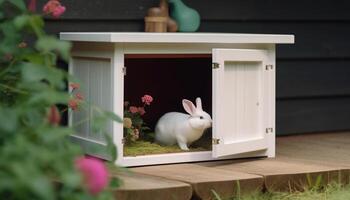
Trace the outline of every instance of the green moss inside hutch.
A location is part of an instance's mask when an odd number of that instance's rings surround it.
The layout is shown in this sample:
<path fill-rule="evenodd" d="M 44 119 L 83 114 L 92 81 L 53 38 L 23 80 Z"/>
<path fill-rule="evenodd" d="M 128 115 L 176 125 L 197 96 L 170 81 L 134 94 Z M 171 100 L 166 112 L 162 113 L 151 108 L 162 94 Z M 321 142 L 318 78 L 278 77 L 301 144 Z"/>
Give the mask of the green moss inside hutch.
<path fill-rule="evenodd" d="M 179 148 L 178 145 L 167 146 L 159 145 L 159 144 L 148 141 L 139 140 L 129 144 L 124 145 L 123 150 L 124 157 L 125 156 L 139 156 L 157 154 L 176 153 L 187 152 L 212 151 L 211 147 L 211 143 L 207 141 L 212 141 L 205 138 L 211 137 L 211 134 L 207 134 L 204 136 L 199 140 L 194 143 L 189 147 L 191 149 L 188 151 L 184 151 Z"/>

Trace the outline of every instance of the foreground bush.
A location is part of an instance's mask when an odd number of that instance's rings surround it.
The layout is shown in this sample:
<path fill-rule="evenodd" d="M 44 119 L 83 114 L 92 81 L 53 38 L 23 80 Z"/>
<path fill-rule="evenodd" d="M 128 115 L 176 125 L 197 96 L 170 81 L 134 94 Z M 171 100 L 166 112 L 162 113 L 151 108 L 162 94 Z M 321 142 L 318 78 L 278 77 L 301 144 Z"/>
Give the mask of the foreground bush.
<path fill-rule="evenodd" d="M 45 34 L 44 29 L 44 22 L 41 15 L 36 14 L 36 0 L 30 0 L 28 9 L 23 0 L 0 0 L 0 198 L 5 199 L 43 199 L 47 200 L 54 199 L 112 199 L 112 195 L 104 188 L 108 183 L 108 174 L 103 162 L 99 160 L 84 157 L 80 148 L 69 142 L 68 136 L 74 133 L 73 129 L 61 125 L 62 112 L 57 107 L 65 107 L 78 97 L 68 94 L 66 83 L 69 78 L 66 72 L 56 67 L 57 59 L 69 60 L 70 43 L 60 41 L 56 38 Z M 58 0 L 50 0 L 45 5 L 43 9 L 44 14 L 57 18 L 67 9 Z M 121 121 L 112 113 L 100 111 L 99 123 L 94 127 L 104 132 L 102 122 L 111 119 Z M 110 144 L 111 152 L 115 152 L 115 147 Z M 83 101 L 82 97 L 78 100 Z"/>

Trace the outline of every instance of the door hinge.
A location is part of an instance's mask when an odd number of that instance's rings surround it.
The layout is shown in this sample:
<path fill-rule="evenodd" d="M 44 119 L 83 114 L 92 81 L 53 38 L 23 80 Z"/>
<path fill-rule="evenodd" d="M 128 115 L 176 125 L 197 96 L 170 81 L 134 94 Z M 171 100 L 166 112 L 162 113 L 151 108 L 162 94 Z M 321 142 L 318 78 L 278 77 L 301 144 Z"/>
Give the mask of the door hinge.
<path fill-rule="evenodd" d="M 124 75 L 125 77 L 126 75 L 127 70 L 125 66 L 122 68 L 122 71 Z"/>
<path fill-rule="evenodd" d="M 219 63 L 214 62 L 213 64 L 212 62 L 212 68 L 215 69 L 219 68 Z"/>
<path fill-rule="evenodd" d="M 266 70 L 273 70 L 273 65 L 271 64 L 267 65 L 265 67 Z"/>
<path fill-rule="evenodd" d="M 220 139 L 214 138 L 212 140 L 212 144 L 214 145 L 218 145 L 220 143 Z"/>
<path fill-rule="evenodd" d="M 266 128 L 266 133 L 272 133 L 273 132 L 273 128 Z"/>

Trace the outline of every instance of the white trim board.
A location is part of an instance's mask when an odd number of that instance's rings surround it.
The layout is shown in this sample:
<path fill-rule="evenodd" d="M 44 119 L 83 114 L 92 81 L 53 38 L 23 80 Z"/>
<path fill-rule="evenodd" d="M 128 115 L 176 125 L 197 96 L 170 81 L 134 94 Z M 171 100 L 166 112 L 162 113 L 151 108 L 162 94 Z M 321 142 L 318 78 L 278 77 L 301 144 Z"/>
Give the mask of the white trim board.
<path fill-rule="evenodd" d="M 60 33 L 60 40 L 75 41 L 98 42 L 125 43 L 215 43 L 217 44 L 224 43 L 228 44 L 233 43 L 240 44 L 238 43 L 251 44 L 290 44 L 294 43 L 294 35 L 270 34 L 247 34 L 225 33 L 157 33 L 135 32 L 67 32 Z"/>
<path fill-rule="evenodd" d="M 216 158 L 212 156 L 212 151 L 190 152 L 170 153 L 160 154 L 156 154 L 140 156 L 124 156 L 120 159 L 119 159 L 114 163 L 117 165 L 131 167 L 161 164 L 183 163 L 190 162 L 208 161 L 221 160 L 234 159 L 243 158 L 264 157 L 268 156 L 266 155 L 267 150 L 260 150 L 262 151 L 257 151 L 238 154 L 235 155 Z"/>

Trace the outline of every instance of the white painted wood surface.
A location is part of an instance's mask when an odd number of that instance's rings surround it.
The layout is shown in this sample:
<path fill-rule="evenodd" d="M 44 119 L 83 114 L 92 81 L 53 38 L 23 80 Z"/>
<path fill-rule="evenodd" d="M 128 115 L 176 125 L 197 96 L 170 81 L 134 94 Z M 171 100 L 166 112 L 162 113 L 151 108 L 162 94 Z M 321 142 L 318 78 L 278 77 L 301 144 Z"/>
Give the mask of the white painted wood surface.
<path fill-rule="evenodd" d="M 113 90 L 113 109 L 114 113 L 121 117 L 124 116 L 124 75 L 123 71 L 124 65 L 124 49 L 122 45 L 120 44 L 115 44 L 113 54 Z M 117 147 L 117 157 L 116 164 L 126 166 L 132 166 L 125 163 L 125 158 L 123 154 L 123 124 L 121 123 L 114 123 L 113 126 L 113 141 L 114 143 Z"/>
<path fill-rule="evenodd" d="M 213 151 L 175 153 L 129 157 L 123 157 L 123 124 L 115 123 L 108 128 L 112 134 L 112 139 L 118 150 L 118 157 L 116 164 L 124 166 L 134 166 L 222 159 L 263 156 L 274 157 L 275 151 L 275 43 L 294 43 L 294 35 L 237 34 L 191 33 L 61 33 L 61 39 L 73 41 L 74 45 L 72 55 L 80 59 L 72 59 L 70 63 L 70 72 L 86 84 L 94 84 L 83 92 L 93 96 L 92 100 L 104 108 L 112 111 L 123 117 L 124 87 L 124 76 L 123 71 L 125 54 L 213 54 L 213 62 L 222 62 L 226 67 L 213 70 L 214 79 L 222 81 L 220 90 L 216 89 L 220 81 L 213 81 L 213 119 L 221 115 L 222 121 L 218 120 L 214 124 L 214 137 L 222 139 L 220 145 L 213 145 Z M 79 134 L 73 136 L 73 140 L 79 142 L 88 153 L 106 159 L 110 159 L 104 150 L 105 142 L 97 136 L 91 136 L 89 129 L 91 125 L 78 126 Z M 232 112 L 220 112 L 218 108 L 226 103 L 226 109 Z M 273 64 L 273 69 L 267 71 L 263 69 L 266 64 Z M 70 115 L 70 124 L 74 125 L 79 121 Z M 96 75 L 94 81 L 86 80 L 90 78 L 90 70 Z M 105 70 L 108 65 L 99 63 L 109 59 L 109 71 Z M 88 114 L 83 112 L 75 114 L 79 119 Z M 266 134 L 264 130 L 271 127 L 272 132 Z M 235 94 L 226 97 L 226 93 Z M 228 131 L 215 131 L 219 129 Z M 221 56 L 217 56 L 219 51 Z M 102 94 L 99 90 L 104 90 Z M 109 95 L 105 91 L 110 91 Z"/>
<path fill-rule="evenodd" d="M 261 34 L 243 34 L 221 33 L 156 33 L 134 32 L 122 32 L 124 33 L 116 32 L 64 32 L 60 34 L 60 40 L 77 41 L 95 42 L 132 43 L 200 43 L 204 44 L 209 43 L 222 43 L 226 44 L 233 43 L 240 44 L 238 43 L 251 44 L 289 44 L 294 43 L 294 35 Z"/>
<path fill-rule="evenodd" d="M 88 57 L 74 57 L 74 54 L 70 65 L 70 71 L 80 82 L 81 86 L 78 90 L 73 92 L 73 95 L 80 93 L 88 104 L 80 107 L 79 109 L 70 113 L 71 126 L 76 126 L 77 135 L 72 135 L 73 140 L 81 144 L 87 152 L 102 158 L 109 158 L 110 155 L 105 154 L 106 151 L 100 150 L 106 148 L 107 143 L 104 136 L 101 132 L 97 133 L 92 131 L 92 121 L 94 117 L 98 117 L 99 112 L 96 108 L 107 110 L 112 110 L 112 75 L 111 71 L 112 67 L 110 59 L 101 58 L 99 59 Z M 106 132 L 111 134 L 110 137 L 113 138 L 112 121 L 106 123 Z M 93 144 L 96 147 L 89 146 L 89 144 Z"/>
<path fill-rule="evenodd" d="M 213 49 L 213 62 L 219 64 L 219 68 L 213 70 L 213 137 L 219 140 L 219 144 L 213 145 L 213 157 L 219 157 L 254 151 L 268 149 L 268 140 L 266 133 L 266 123 L 263 121 L 269 118 L 274 118 L 274 115 L 269 115 L 264 114 L 264 110 L 265 104 L 268 104 L 267 100 L 267 96 L 264 96 L 264 91 L 270 87 L 265 80 L 266 69 L 266 65 L 271 65 L 268 62 L 268 54 L 266 50 L 219 49 Z"/>
<path fill-rule="evenodd" d="M 90 68 L 89 65 L 88 60 L 78 59 L 73 59 L 71 60 L 73 68 L 72 66 L 72 74 L 79 80 L 84 84 L 80 89 L 80 93 L 84 95 L 85 98 L 89 98 L 90 94 L 89 93 L 89 72 Z M 84 138 L 88 138 L 89 136 L 90 128 L 90 123 L 87 119 L 89 115 L 89 107 L 86 108 L 88 109 L 80 109 L 74 112 L 71 112 L 71 116 L 72 124 L 77 127 L 75 127 L 76 133 L 77 131 L 77 136 L 83 137 Z"/>

